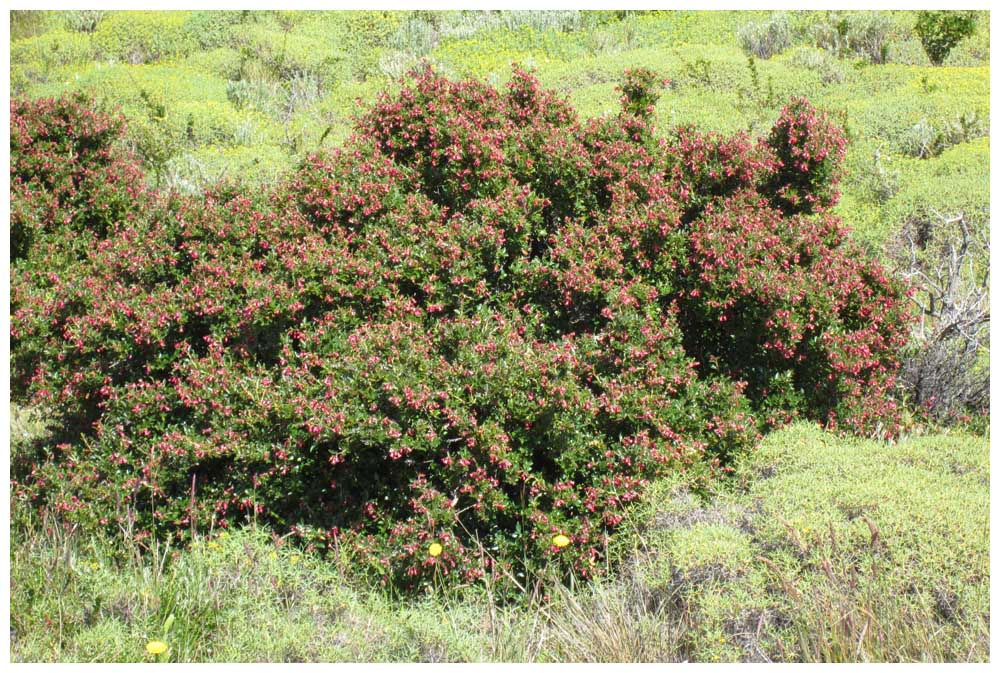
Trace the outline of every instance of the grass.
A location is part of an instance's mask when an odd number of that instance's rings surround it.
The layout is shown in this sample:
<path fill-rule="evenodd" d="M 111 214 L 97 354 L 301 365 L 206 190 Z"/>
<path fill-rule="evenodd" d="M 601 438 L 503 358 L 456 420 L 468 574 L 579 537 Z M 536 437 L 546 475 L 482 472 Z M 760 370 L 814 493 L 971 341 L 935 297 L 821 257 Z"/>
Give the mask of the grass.
<path fill-rule="evenodd" d="M 712 494 L 694 495 L 678 482 L 656 483 L 638 512 L 634 535 L 622 535 L 619 572 L 599 582 L 565 588 L 542 576 L 538 589 L 518 603 L 499 605 L 487 583 L 459 595 L 435 593 L 402 601 L 359 581 L 348 567 L 301 552 L 265 530 L 252 528 L 203 536 L 191 548 L 147 547 L 126 535 L 112 541 L 18 512 L 11 547 L 12 661 L 148 661 L 144 645 L 153 638 L 170 644 L 170 661 L 562 661 L 625 662 L 672 661 L 988 661 L 989 657 L 989 439 L 954 432 L 917 437 L 892 445 L 832 436 L 805 423 L 771 434 L 758 452 L 740 464 L 732 480 Z"/>

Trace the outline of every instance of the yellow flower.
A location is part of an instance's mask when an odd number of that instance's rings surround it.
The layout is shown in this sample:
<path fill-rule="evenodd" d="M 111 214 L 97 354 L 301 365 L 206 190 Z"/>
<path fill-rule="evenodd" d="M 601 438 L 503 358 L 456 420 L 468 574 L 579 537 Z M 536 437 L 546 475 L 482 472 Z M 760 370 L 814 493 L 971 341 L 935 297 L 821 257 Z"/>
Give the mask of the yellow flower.
<path fill-rule="evenodd" d="M 290 560 L 291 564 L 295 565 L 297 564 L 301 561 L 301 557 L 297 554 L 290 556 Z"/>
<path fill-rule="evenodd" d="M 428 552 L 431 557 L 435 557 L 440 556 L 443 551 L 442 545 L 437 542 L 433 542 L 429 547 Z"/>
<path fill-rule="evenodd" d="M 562 534 L 558 534 L 552 538 L 552 544 L 559 548 L 567 547 L 570 543 L 570 539 L 566 536 Z"/>
<path fill-rule="evenodd" d="M 154 656 L 162 654 L 168 650 L 168 645 L 162 641 L 154 640 L 147 643 L 145 647 L 146 650 L 149 654 Z"/>

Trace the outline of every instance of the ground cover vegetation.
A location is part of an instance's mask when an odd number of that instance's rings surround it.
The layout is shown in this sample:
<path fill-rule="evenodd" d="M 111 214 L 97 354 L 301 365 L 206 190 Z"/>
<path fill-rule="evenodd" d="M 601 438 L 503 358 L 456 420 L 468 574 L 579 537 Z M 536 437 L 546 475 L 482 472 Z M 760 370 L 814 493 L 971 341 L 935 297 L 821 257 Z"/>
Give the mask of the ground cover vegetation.
<path fill-rule="evenodd" d="M 958 510 L 951 499 L 925 503 L 930 531 L 903 524 L 909 493 L 864 471 L 863 454 L 939 470 L 984 460 L 970 435 L 898 441 L 957 421 L 980 433 L 988 419 L 988 201 L 981 161 L 988 147 L 988 67 L 949 66 L 989 59 L 978 13 L 955 25 L 932 13 L 333 12 L 77 12 L 12 14 L 11 195 L 11 384 L 25 434 L 12 443 L 13 568 L 12 612 L 18 635 L 57 615 L 56 640 L 19 639 L 15 648 L 26 658 L 530 659 L 869 660 L 988 658 L 984 528 L 963 529 L 962 556 L 941 552 L 938 532 Z M 289 632 L 267 646 L 227 649 L 219 625 L 238 614 L 250 634 L 246 606 L 281 595 Z M 120 578 L 77 604 L 44 601 L 33 583 L 47 571 L 74 586 L 103 567 Z M 227 583 L 244 562 L 214 553 L 242 548 L 259 594 L 243 602 L 192 596 L 191 582 Z M 332 623 L 368 610 L 385 624 L 402 619 L 381 651 Z M 852 466 L 842 490 L 808 495 L 795 480 L 826 472 L 832 452 Z M 872 86 L 920 118 L 910 128 L 868 106 Z M 953 469 L 970 493 L 965 512 L 980 511 L 983 471 L 963 465 Z M 121 646 L 140 631 L 156 641 L 148 652 Z M 129 583 L 142 585 L 140 604 L 111 596 Z M 415 615 L 446 609 L 441 630 Z M 334 596 L 320 597 L 334 576 L 349 582 Z M 293 645 L 297 633 L 327 640 L 311 647 Z M 807 531 L 789 518 L 815 509 Z M 797 420 L 774 441 L 760 438 Z M 952 463 L 924 459 L 940 449 Z"/>
<path fill-rule="evenodd" d="M 14 661 L 154 661 L 143 646 L 152 639 L 169 644 L 168 661 L 396 661 L 631 662 L 666 661 L 987 661 L 989 657 L 989 442 L 965 433 L 910 438 L 895 445 L 837 438 L 803 422 L 769 435 L 728 484 L 704 498 L 679 480 L 658 480 L 632 516 L 635 532 L 617 553 L 629 560 L 618 574 L 567 588 L 553 581 L 521 602 L 498 602 L 489 584 L 461 596 L 442 590 L 399 601 L 359 580 L 350 563 L 315 557 L 260 526 L 201 536 L 191 547 L 161 545 L 148 552 L 128 535 L 107 539 L 63 524 L 58 516 L 15 521 L 16 544 L 11 551 L 11 650 Z M 37 432 L 39 421 L 19 414 L 12 425 L 17 434 Z"/>

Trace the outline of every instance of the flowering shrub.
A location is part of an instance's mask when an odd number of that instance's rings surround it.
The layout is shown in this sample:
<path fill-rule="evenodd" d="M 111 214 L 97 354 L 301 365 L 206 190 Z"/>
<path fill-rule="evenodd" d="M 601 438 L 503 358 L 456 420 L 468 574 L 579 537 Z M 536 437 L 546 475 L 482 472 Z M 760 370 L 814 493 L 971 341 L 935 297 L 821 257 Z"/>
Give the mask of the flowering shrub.
<path fill-rule="evenodd" d="M 786 109 L 768 140 L 726 139 L 684 128 L 657 140 L 645 101 L 653 76 L 631 73 L 621 115 L 582 123 L 570 106 L 519 70 L 504 92 L 473 81 L 454 82 L 426 70 L 359 118 L 355 137 L 341 150 L 310 157 L 288 180 L 265 195 L 221 184 L 198 198 L 140 192 L 116 202 L 114 220 L 94 220 L 93 203 L 54 192 L 69 219 L 20 206 L 25 225 L 70 238 L 87 231 L 90 243 L 59 265 L 29 254 L 12 268 L 12 376 L 15 392 L 89 428 L 85 442 L 61 445 L 15 476 L 14 494 L 99 525 L 137 524 L 145 535 L 186 534 L 253 518 L 296 533 L 310 545 L 338 549 L 397 587 L 470 582 L 488 572 L 514 578 L 545 560 L 585 578 L 601 571 L 607 540 L 651 478 L 683 469 L 693 482 L 714 477 L 757 440 L 761 429 L 800 414 L 841 428 L 892 431 L 897 420 L 889 397 L 906 324 L 898 289 L 875 264 L 844 243 L 842 226 L 829 212 L 843 137 L 802 100 Z M 78 100 L 14 105 L 12 199 L 37 175 L 118 175 L 83 150 L 32 159 L 48 126 L 35 116 L 52 108 L 87 120 L 91 114 Z"/>
<path fill-rule="evenodd" d="M 78 96 L 59 100 L 11 101 L 11 259 L 15 261 L 27 256 L 34 243 L 63 245 L 71 230 L 82 248 L 89 247 L 94 237 L 103 237 L 128 209 L 130 203 L 141 197 L 142 176 L 135 164 L 113 146 L 123 130 L 123 119 L 96 113 Z M 47 235 L 57 229 L 56 237 Z"/>
<path fill-rule="evenodd" d="M 618 88 L 622 93 L 621 101 L 624 113 L 649 119 L 652 114 L 659 98 L 659 94 L 656 90 L 658 85 L 663 85 L 667 82 L 657 81 L 657 74 L 645 68 L 626 69 L 623 84 Z"/>
<path fill-rule="evenodd" d="M 839 180 L 839 168 L 846 152 L 846 140 L 842 131 L 803 99 L 796 99 L 783 110 L 768 139 L 768 143 L 778 161 L 777 169 L 763 191 L 786 213 L 811 213 L 827 209 L 835 204 L 839 196 L 835 186 Z"/>

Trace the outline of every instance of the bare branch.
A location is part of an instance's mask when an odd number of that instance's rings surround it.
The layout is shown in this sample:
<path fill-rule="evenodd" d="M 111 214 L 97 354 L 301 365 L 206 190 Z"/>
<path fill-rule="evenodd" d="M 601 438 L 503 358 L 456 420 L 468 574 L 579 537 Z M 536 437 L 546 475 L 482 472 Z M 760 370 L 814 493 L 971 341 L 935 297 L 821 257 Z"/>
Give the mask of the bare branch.
<path fill-rule="evenodd" d="M 985 408 L 989 402 L 989 376 L 987 368 L 981 366 L 983 352 L 989 348 L 989 238 L 985 231 L 969 227 L 964 213 L 948 216 L 931 210 L 938 222 L 926 240 L 918 241 L 909 225 L 902 233 L 906 243 L 900 276 L 916 288 L 912 301 L 918 317 L 914 327 L 912 353 L 904 362 L 903 378 L 915 402 L 926 406 L 938 418 L 954 413 Z"/>

